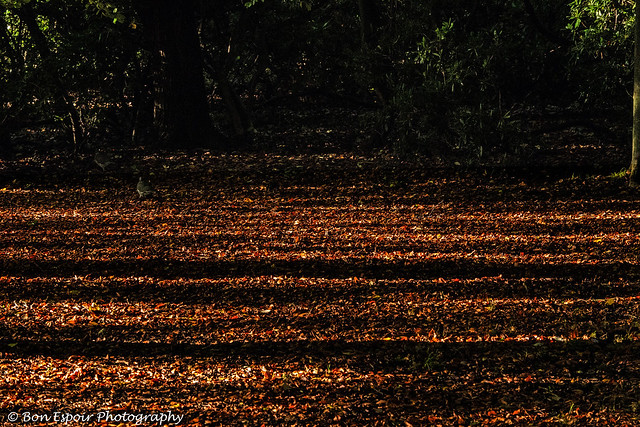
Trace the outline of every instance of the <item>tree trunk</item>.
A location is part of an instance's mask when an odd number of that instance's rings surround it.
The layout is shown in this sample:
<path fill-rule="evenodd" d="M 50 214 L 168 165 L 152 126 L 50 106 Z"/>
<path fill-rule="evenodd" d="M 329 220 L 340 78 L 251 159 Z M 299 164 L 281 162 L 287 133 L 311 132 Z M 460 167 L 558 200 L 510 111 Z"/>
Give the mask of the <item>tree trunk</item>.
<path fill-rule="evenodd" d="M 189 0 L 178 2 L 171 0 L 141 0 L 136 2 L 137 11 L 140 17 L 146 37 L 150 43 L 154 54 L 158 59 L 154 81 L 155 89 L 155 123 L 167 137 L 170 145 L 177 148 L 189 148 L 220 145 L 221 135 L 215 133 L 210 118 L 204 83 L 202 56 L 197 28 L 195 0 Z"/>
<path fill-rule="evenodd" d="M 634 49 L 634 79 L 633 102 L 632 148 L 632 157 L 630 171 L 629 186 L 636 187 L 640 185 L 640 171 L 638 171 L 640 158 L 640 0 L 636 0 L 636 13 L 634 35 L 635 48 Z"/>
<path fill-rule="evenodd" d="M 369 69 L 372 79 L 371 83 L 378 98 L 382 104 L 386 104 L 391 96 L 391 91 L 386 80 L 386 71 L 390 69 L 389 65 L 386 60 L 376 48 L 379 40 L 382 22 L 379 8 L 375 0 L 358 0 L 360 23 L 361 42 L 362 48 L 370 57 Z"/>
<path fill-rule="evenodd" d="M 145 145 L 148 141 L 153 141 L 158 139 L 157 129 L 154 125 L 154 85 L 152 76 L 151 67 L 149 63 L 150 59 L 146 55 L 135 62 L 135 75 L 134 79 L 135 85 L 132 109 L 131 143 L 134 145 Z"/>
<path fill-rule="evenodd" d="M 369 47 L 373 43 L 375 43 L 375 36 L 379 26 L 379 12 L 373 0 L 359 0 L 358 4 L 360 19 L 361 42 L 363 46 Z"/>
<path fill-rule="evenodd" d="M 225 49 L 220 50 L 223 52 L 218 58 L 214 58 L 213 55 L 205 56 L 205 65 L 213 78 L 217 80 L 221 95 L 232 124 L 236 138 L 240 141 L 246 140 L 247 135 L 254 131 L 252 120 L 249 113 L 237 93 L 232 86 L 228 76 L 230 65 L 232 63 L 231 56 L 235 54 L 231 49 L 230 41 Z M 225 39 L 235 40 L 241 37 L 240 33 L 246 28 L 245 18 L 246 14 L 241 12 L 240 19 L 232 33 L 230 23 L 221 5 L 212 8 L 212 16 L 217 32 L 218 41 Z M 244 12 L 246 8 L 240 9 Z"/>
<path fill-rule="evenodd" d="M 220 91 L 228 113 L 231 119 L 236 138 L 245 139 L 248 133 L 252 132 L 254 128 L 252 121 L 240 98 L 231 85 L 227 76 L 224 72 L 220 71 L 217 74 Z"/>

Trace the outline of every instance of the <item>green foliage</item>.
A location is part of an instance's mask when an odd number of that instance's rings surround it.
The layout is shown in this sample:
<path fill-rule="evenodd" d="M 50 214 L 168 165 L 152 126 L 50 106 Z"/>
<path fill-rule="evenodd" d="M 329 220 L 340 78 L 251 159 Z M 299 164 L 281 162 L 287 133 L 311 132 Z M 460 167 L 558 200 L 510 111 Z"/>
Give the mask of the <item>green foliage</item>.
<path fill-rule="evenodd" d="M 111 19 L 113 23 L 122 23 L 126 22 L 126 17 L 121 7 L 119 7 L 112 2 L 108 2 L 97 0 L 89 0 L 88 3 L 95 8 L 97 14 L 101 14 Z"/>
<path fill-rule="evenodd" d="M 572 37 L 571 60 L 568 70 L 571 81 L 575 83 L 580 100 L 594 104 L 609 104 L 619 102 L 628 96 L 632 79 L 634 11 L 635 2 L 611 0 L 574 0 L 569 3 L 570 11 L 567 27 Z"/>
<path fill-rule="evenodd" d="M 252 0 L 245 2 L 244 5 L 247 8 L 254 6 L 258 3 L 264 3 L 264 0 Z"/>
<path fill-rule="evenodd" d="M 0 0 L 0 7 L 1 7 L 9 9 L 14 9 L 19 8 L 26 4 L 30 3 L 33 0 Z"/>
<path fill-rule="evenodd" d="M 387 76 L 393 95 L 380 115 L 385 129 L 398 151 L 421 151 L 442 154 L 459 151 L 475 156 L 480 155 L 487 148 L 502 147 L 509 136 L 509 106 L 503 101 L 520 97 L 521 86 L 516 84 L 511 73 L 515 64 L 507 59 L 508 52 L 521 50 L 524 42 L 517 25 L 508 25 L 506 19 L 491 21 L 483 18 L 498 13 L 495 7 L 487 7 L 483 10 L 467 10 L 460 4 L 454 3 L 449 8 L 419 5 L 413 10 L 407 10 L 400 20 L 411 24 L 393 35 L 402 42 L 387 46 L 389 52 L 398 45 L 402 46 L 403 55 L 393 59 L 394 71 Z M 508 9 L 499 11 L 510 20 L 519 9 Z M 417 20 L 415 16 L 430 16 L 428 20 Z"/>
<path fill-rule="evenodd" d="M 548 1 L 535 2 L 533 11 L 526 9 L 521 2 L 488 1 L 471 5 L 461 1 L 420 3 L 400 2 L 403 9 L 394 9 L 390 3 L 382 2 L 386 7 L 385 16 L 391 23 L 395 20 L 403 25 L 388 25 L 383 28 L 375 54 L 387 57 L 392 67 L 384 73 L 392 95 L 378 116 L 378 126 L 398 151 L 425 151 L 439 154 L 460 151 L 474 157 L 493 150 L 514 152 L 522 141 L 518 122 L 512 119 L 514 111 L 522 110 L 523 106 L 542 108 L 551 105 L 569 106 L 587 102 L 607 107 L 628 104 L 631 82 L 633 10 L 634 2 L 607 0 L 575 0 L 568 3 Z"/>
<path fill-rule="evenodd" d="M 626 179 L 628 174 L 628 170 L 626 168 L 622 168 L 622 169 L 609 175 L 609 177 L 616 179 Z"/>

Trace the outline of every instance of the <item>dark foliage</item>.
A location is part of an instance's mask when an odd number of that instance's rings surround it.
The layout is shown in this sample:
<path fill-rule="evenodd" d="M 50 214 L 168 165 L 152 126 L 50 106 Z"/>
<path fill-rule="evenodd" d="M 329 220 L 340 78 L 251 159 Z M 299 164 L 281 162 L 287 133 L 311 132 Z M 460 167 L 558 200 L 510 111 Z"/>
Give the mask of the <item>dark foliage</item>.
<path fill-rule="evenodd" d="M 0 113 L 2 152 L 12 153 L 12 146 L 28 138 L 52 142 L 74 141 L 78 151 L 86 144 L 119 146 L 159 144 L 165 139 L 174 145 L 207 145 L 199 131 L 209 134 L 213 146 L 221 147 L 219 134 L 210 130 L 202 117 L 193 124 L 171 112 L 203 90 L 185 85 L 186 98 L 178 100 L 170 91 L 180 76 L 205 71 L 205 94 L 217 128 L 234 137 L 226 147 L 236 149 L 260 142 L 260 133 L 275 120 L 273 108 L 303 101 L 304 105 L 338 105 L 361 108 L 357 125 L 366 131 L 368 149 L 391 148 L 400 153 L 421 152 L 446 158 L 454 154 L 473 159 L 492 153 L 522 153 L 530 142 L 532 114 L 544 113 L 550 106 L 579 114 L 595 107 L 613 112 L 629 104 L 631 48 L 632 2 L 606 1 L 475 2 L 471 7 L 466 1 L 361 1 L 361 8 L 353 1 L 216 2 L 184 3 L 185 15 L 195 14 L 201 41 L 204 70 L 198 70 L 198 60 L 180 70 L 158 54 L 172 37 L 172 29 L 158 28 L 145 37 L 145 9 L 125 1 L 72 1 L 2 2 L 0 42 L 3 48 L 0 76 L 3 102 Z M 43 38 L 30 29 L 28 16 L 34 16 Z M 613 128 L 617 122 L 608 122 L 604 127 Z"/>

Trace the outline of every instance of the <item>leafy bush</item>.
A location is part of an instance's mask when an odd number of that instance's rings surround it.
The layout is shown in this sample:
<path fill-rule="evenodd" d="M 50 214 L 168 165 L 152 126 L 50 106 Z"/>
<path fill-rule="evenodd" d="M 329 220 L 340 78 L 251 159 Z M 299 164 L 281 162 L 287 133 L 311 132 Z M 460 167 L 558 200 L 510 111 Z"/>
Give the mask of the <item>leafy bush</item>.
<path fill-rule="evenodd" d="M 633 34 L 635 2 L 612 0 L 572 0 L 569 4 L 570 9 L 567 26 L 572 38 L 572 45 L 570 53 L 569 79 L 575 84 L 578 99 L 584 103 L 603 105 L 626 104 L 630 97 L 632 83 L 633 63 Z"/>
<path fill-rule="evenodd" d="M 405 2 L 406 10 L 398 20 L 405 23 L 404 27 L 386 27 L 385 31 L 396 31 L 381 38 L 381 50 L 403 52 L 405 57 L 393 57 L 394 71 L 386 75 L 394 93 L 378 119 L 397 150 L 439 153 L 461 151 L 472 157 L 491 150 L 510 150 L 520 144 L 522 135 L 512 113 L 524 106 L 542 108 L 549 105 L 572 106 L 585 103 L 612 106 L 628 104 L 631 82 L 633 10 L 634 3 L 609 0 L 575 0 L 567 4 L 550 1 L 535 2 L 535 9 L 527 10 L 521 2 L 490 1 L 471 7 L 466 2 L 456 1 L 445 3 L 435 2 L 428 5 Z"/>

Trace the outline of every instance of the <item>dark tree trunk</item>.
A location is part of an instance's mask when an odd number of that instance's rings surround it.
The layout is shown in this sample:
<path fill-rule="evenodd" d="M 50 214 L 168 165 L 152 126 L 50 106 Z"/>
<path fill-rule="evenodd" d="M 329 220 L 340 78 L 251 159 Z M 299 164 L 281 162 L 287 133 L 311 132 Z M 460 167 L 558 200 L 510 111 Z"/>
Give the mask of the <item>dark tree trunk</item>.
<path fill-rule="evenodd" d="M 146 37 L 157 59 L 154 76 L 155 94 L 155 121 L 161 132 L 167 136 L 169 144 L 174 147 L 187 148 L 221 145 L 221 136 L 214 131 L 209 114 L 203 75 L 203 64 L 197 27 L 195 0 L 187 0 L 179 2 L 171 0 L 140 0 L 135 3 Z"/>
<path fill-rule="evenodd" d="M 378 32 L 380 24 L 380 16 L 378 8 L 373 0 L 358 0 L 358 4 L 360 19 L 361 42 L 363 46 L 371 47 L 372 44 L 376 43 L 376 33 Z"/>
<path fill-rule="evenodd" d="M 391 95 L 391 91 L 386 81 L 386 72 L 391 68 L 387 61 L 376 48 L 378 44 L 380 36 L 382 21 L 379 7 L 376 0 L 358 0 L 360 24 L 360 28 L 362 49 L 370 56 L 369 71 L 372 77 L 372 84 L 379 101 L 385 105 L 389 100 Z"/>
<path fill-rule="evenodd" d="M 245 139 L 248 133 L 253 132 L 253 124 L 251 119 L 240 98 L 233 88 L 227 76 L 224 72 L 220 71 L 217 73 L 218 83 L 221 94 L 232 123 L 236 138 Z"/>
<path fill-rule="evenodd" d="M 254 129 L 251 117 L 237 93 L 234 89 L 228 77 L 229 69 L 232 62 L 231 57 L 236 52 L 232 52 L 230 42 L 225 49 L 222 50 L 223 54 L 216 58 L 211 55 L 205 57 L 205 65 L 213 78 L 217 80 L 218 86 L 227 111 L 232 123 L 236 139 L 241 141 L 246 139 L 248 134 L 250 134 Z M 228 39 L 235 40 L 241 37 L 240 34 L 245 28 L 245 13 L 241 14 L 240 21 L 233 32 L 230 29 L 230 23 L 221 5 L 217 5 L 212 8 L 212 15 L 217 31 L 218 40 Z"/>
<path fill-rule="evenodd" d="M 135 84 L 134 95 L 132 106 L 132 116 L 131 139 L 132 144 L 137 145 L 145 145 L 148 141 L 153 141 L 158 139 L 157 129 L 154 125 L 154 84 L 152 76 L 151 67 L 149 63 L 150 59 L 145 56 L 139 59 L 135 66 L 135 75 L 134 80 Z"/>
<path fill-rule="evenodd" d="M 635 42 L 634 55 L 634 79 L 633 102 L 632 142 L 632 158 L 630 168 L 630 174 L 629 185 L 633 187 L 640 186 L 640 99 L 640 1 L 636 1 L 636 15 L 634 35 Z"/>

